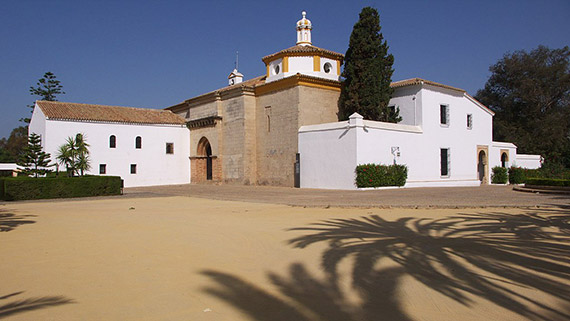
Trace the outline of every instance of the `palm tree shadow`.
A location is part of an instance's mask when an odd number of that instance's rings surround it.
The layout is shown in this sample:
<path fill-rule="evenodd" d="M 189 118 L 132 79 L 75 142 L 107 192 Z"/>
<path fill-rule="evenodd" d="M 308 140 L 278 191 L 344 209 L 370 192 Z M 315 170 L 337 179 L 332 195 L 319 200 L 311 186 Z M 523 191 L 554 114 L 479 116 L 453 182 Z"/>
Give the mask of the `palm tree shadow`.
<path fill-rule="evenodd" d="M 25 299 L 15 301 L 0 305 L 0 318 L 4 318 L 15 314 L 51 307 L 62 305 L 76 302 L 71 299 L 67 298 L 63 296 L 45 296 L 43 297 L 36 297 Z M 4 300 L 21 294 L 24 291 L 20 292 L 13 293 L 0 297 L 0 300 Z"/>
<path fill-rule="evenodd" d="M 570 211 L 562 209 L 512 215 L 503 213 L 466 214 L 437 219 L 425 219 L 408 217 L 389 222 L 376 215 L 352 219 L 335 219 L 292 230 L 307 231 L 311 233 L 289 240 L 294 247 L 303 248 L 315 243 L 325 242 L 329 245 L 322 255 L 322 265 L 325 271 L 333 277 L 337 274 L 337 268 L 340 261 L 348 257 L 354 258 L 352 277 L 354 288 L 362 288 L 366 285 L 376 283 L 369 278 L 374 272 L 374 266 L 381 258 L 389 258 L 400 265 L 402 273 L 409 274 L 425 285 L 467 306 L 472 304 L 469 294 L 482 298 L 529 319 L 548 320 L 547 314 L 570 319 L 567 313 L 554 308 L 516 291 L 516 287 L 533 288 L 549 294 L 564 301 L 570 300 L 570 290 L 567 284 L 570 279 L 570 245 Z"/>
<path fill-rule="evenodd" d="M 8 212 L 4 210 L 0 210 L 0 232 L 8 232 L 14 230 L 21 225 L 30 224 L 37 222 L 26 218 L 33 217 L 37 217 L 34 215 L 18 215 Z"/>
<path fill-rule="evenodd" d="M 201 272 L 215 281 L 217 286 L 205 288 L 204 291 L 225 301 L 247 314 L 254 320 L 263 321 L 283 321 L 296 320 L 300 321 L 319 320 L 336 321 L 377 320 L 412 321 L 402 310 L 395 294 L 396 285 L 403 271 L 401 268 L 390 268 L 373 272 L 370 276 L 371 283 L 359 289 L 360 303 L 355 303 L 346 298 L 340 289 L 337 280 L 333 278 L 328 278 L 323 281 L 312 276 L 302 264 L 295 263 L 290 266 L 289 276 L 280 276 L 274 273 L 268 273 L 268 277 L 283 297 L 275 296 L 257 286 L 230 274 L 210 270 Z"/>

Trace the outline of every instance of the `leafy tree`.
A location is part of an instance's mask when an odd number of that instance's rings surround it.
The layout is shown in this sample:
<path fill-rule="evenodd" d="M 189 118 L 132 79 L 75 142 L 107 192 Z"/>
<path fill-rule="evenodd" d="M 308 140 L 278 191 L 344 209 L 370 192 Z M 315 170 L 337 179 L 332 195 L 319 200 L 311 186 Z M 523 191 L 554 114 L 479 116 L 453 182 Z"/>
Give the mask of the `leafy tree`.
<path fill-rule="evenodd" d="M 47 168 L 50 162 L 50 154 L 42 151 L 41 141 L 41 137 L 33 132 L 28 138 L 28 143 L 23 152 L 20 156 L 18 161 L 18 165 L 24 168 L 22 171 L 24 175 L 32 175 L 37 178 L 39 175 L 43 175 L 51 171 Z"/>
<path fill-rule="evenodd" d="M 349 47 L 345 56 L 345 65 L 342 73 L 343 83 L 338 103 L 339 109 L 338 120 L 346 120 L 352 113 L 357 112 L 366 119 L 396 123 L 400 121 L 399 110 L 392 111 L 387 107 L 393 90 L 390 86 L 393 71 L 392 67 L 394 60 L 393 54 L 388 54 L 388 46 L 382 36 L 378 11 L 370 7 L 366 7 L 361 10 L 359 21 L 354 26 L 350 39 Z"/>
<path fill-rule="evenodd" d="M 83 134 L 79 133 L 74 137 L 68 137 L 65 144 L 61 145 L 56 156 L 58 163 L 66 167 L 68 175 L 71 176 L 79 175 L 83 176 L 85 172 L 90 169 L 89 146 L 87 143 Z"/>
<path fill-rule="evenodd" d="M 507 54 L 495 64 L 490 67 L 491 75 L 484 88 L 477 92 L 476 98 L 495 112 L 493 131 L 495 140 L 509 141 L 517 144 L 519 152 L 526 153 L 539 154 L 545 157 L 545 165 L 556 167 L 562 165 L 570 168 L 570 50 L 568 46 L 560 49 L 550 49 L 542 45 L 530 52 L 522 50 Z"/>
<path fill-rule="evenodd" d="M 12 130 L 12 131 L 8 139 L 4 138 L 0 139 L 0 162 L 9 163 L 14 163 L 18 161 L 18 157 L 23 151 L 27 144 L 27 138 L 28 130 L 26 126 L 21 126 Z"/>
<path fill-rule="evenodd" d="M 56 95 L 65 94 L 62 89 L 63 87 L 60 82 L 52 72 L 47 72 L 40 78 L 36 84 L 37 87 L 30 87 L 30 91 L 31 95 L 37 96 L 41 97 L 37 100 L 53 101 L 57 101 Z M 31 119 L 29 118 L 23 118 L 19 120 L 29 124 Z M 27 106 L 33 111 L 35 103 Z"/>

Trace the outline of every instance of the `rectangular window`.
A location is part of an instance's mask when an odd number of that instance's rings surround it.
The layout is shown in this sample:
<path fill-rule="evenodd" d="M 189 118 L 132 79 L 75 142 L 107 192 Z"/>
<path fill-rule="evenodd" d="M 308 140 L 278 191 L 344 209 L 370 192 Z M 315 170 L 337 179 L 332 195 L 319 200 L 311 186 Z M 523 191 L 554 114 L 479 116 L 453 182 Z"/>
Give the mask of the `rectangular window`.
<path fill-rule="evenodd" d="M 135 164 L 131 164 L 130 167 L 130 173 L 132 174 L 136 174 L 137 172 L 137 165 Z"/>
<path fill-rule="evenodd" d="M 101 175 L 106 174 L 106 164 L 100 164 L 99 168 L 99 172 Z"/>
<path fill-rule="evenodd" d="M 468 129 L 472 129 L 472 123 L 473 119 L 472 114 L 467 114 L 467 127 Z"/>
<path fill-rule="evenodd" d="M 440 162 L 441 160 L 440 167 L 440 175 L 443 177 L 449 177 L 450 175 L 450 153 L 448 148 L 441 148 L 440 151 Z"/>
<path fill-rule="evenodd" d="M 449 106 L 447 105 L 440 105 L 440 124 L 442 125 L 449 126 Z"/>
<path fill-rule="evenodd" d="M 174 143 L 166 143 L 166 154 L 174 154 Z"/>

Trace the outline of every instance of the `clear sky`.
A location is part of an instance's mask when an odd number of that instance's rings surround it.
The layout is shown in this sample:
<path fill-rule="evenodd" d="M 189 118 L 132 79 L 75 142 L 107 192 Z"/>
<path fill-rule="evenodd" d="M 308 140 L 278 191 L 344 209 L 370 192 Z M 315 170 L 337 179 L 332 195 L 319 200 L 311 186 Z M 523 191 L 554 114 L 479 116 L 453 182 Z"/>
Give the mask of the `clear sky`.
<path fill-rule="evenodd" d="M 489 75 L 488 68 L 506 53 L 523 49 L 528 51 L 542 44 L 554 49 L 570 44 L 570 0 L 514 1 L 363 1 L 351 0 L 329 1 L 194 1 L 60 0 L 0 0 L 0 137 L 7 137 L 12 129 L 22 124 L 17 120 L 30 115 L 27 106 L 36 99 L 28 91 L 47 70 L 53 72 L 61 82 L 67 94 L 57 97 L 61 101 L 154 108 L 165 108 L 197 95 L 223 87 L 227 84 L 227 77 L 234 67 L 235 52 L 239 50 L 239 70 L 248 79 L 265 73 L 262 57 L 294 45 L 296 40 L 295 24 L 304 9 L 313 25 L 313 45 L 345 54 L 351 31 L 361 9 L 368 5 L 379 10 L 383 34 L 395 59 L 393 80 L 419 77 L 464 89 L 473 94 L 484 85 Z"/>

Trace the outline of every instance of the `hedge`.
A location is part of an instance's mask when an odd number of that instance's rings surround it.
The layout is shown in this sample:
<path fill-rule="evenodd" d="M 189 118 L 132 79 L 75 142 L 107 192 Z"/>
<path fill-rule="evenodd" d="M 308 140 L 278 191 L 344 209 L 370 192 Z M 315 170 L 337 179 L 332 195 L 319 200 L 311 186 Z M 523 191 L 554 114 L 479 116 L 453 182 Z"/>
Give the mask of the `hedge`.
<path fill-rule="evenodd" d="M 356 186 L 360 188 L 367 187 L 396 186 L 404 186 L 407 179 L 407 165 L 392 165 L 370 164 L 363 164 L 356 167 Z"/>
<path fill-rule="evenodd" d="M 528 178 L 526 181 L 526 185 L 543 186 L 553 186 L 566 187 L 570 187 L 570 180 L 566 179 L 561 179 L 541 178 Z"/>
<path fill-rule="evenodd" d="M 494 184 L 506 184 L 508 181 L 508 172 L 507 168 L 498 166 L 492 168 L 491 182 Z"/>
<path fill-rule="evenodd" d="M 83 176 L 81 177 L 36 178 L 23 177 L 7 178 L 0 178 L 0 199 L 9 201 L 16 200 L 49 199 L 112 195 L 117 195 L 121 194 L 122 179 L 117 176 Z"/>

